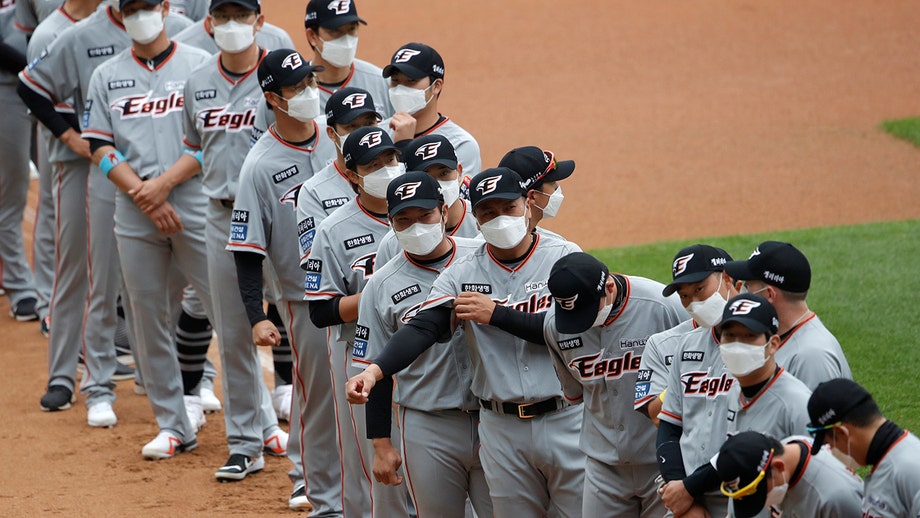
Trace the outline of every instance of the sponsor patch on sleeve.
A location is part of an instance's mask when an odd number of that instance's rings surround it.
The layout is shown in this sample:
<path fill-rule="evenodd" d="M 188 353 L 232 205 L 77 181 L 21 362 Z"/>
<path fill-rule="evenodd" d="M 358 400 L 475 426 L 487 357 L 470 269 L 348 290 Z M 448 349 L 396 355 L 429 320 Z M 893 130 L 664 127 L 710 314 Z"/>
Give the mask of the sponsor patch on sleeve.
<path fill-rule="evenodd" d="M 635 384 L 635 400 L 639 400 L 645 397 L 649 394 L 650 390 L 650 382 L 640 382 Z"/>
<path fill-rule="evenodd" d="M 299 240 L 302 253 L 305 253 L 311 250 L 313 243 L 315 235 L 315 230 L 309 230 L 299 236 Z"/>
<path fill-rule="evenodd" d="M 230 237 L 231 241 L 244 241 L 247 239 L 248 231 L 248 225 L 244 224 L 231 224 Z"/>
<path fill-rule="evenodd" d="M 492 287 L 490 284 L 470 283 L 462 283 L 461 286 L 461 291 L 468 292 L 473 292 L 487 294 L 492 294 Z"/>
<path fill-rule="evenodd" d="M 366 326 L 357 325 L 356 328 L 352 357 L 358 359 L 364 359 L 367 354 L 369 330 Z"/>
<path fill-rule="evenodd" d="M 669 366 L 672 365 L 674 356 L 672 355 L 666 355 L 665 358 L 665 365 Z"/>
<path fill-rule="evenodd" d="M 736 414 L 736 410 L 728 410 L 727 413 L 727 420 L 731 422 L 734 422 Z"/>
<path fill-rule="evenodd" d="M 232 210 L 232 216 L 231 221 L 234 223 L 249 223 L 249 211 L 245 210 Z"/>
<path fill-rule="evenodd" d="M 647 369 L 643 369 L 638 371 L 637 376 L 637 381 L 643 382 L 646 381 L 650 381 L 651 379 L 651 370 Z"/>
<path fill-rule="evenodd" d="M 320 286 L 322 277 L 320 273 L 308 272 L 305 275 L 305 282 L 304 284 L 305 292 L 315 292 L 319 291 Z"/>

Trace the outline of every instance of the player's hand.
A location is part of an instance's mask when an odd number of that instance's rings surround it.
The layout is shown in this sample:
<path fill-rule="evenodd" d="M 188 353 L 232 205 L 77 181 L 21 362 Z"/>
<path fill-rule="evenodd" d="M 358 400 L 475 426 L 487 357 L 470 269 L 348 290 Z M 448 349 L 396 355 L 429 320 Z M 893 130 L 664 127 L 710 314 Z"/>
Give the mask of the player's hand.
<path fill-rule="evenodd" d="M 165 234 L 174 234 L 180 232 L 184 229 L 181 219 L 169 202 L 165 202 L 147 215 L 154 223 L 159 231 Z"/>
<path fill-rule="evenodd" d="M 481 293 L 473 292 L 462 292 L 454 301 L 454 308 L 456 316 L 460 319 L 476 322 L 480 324 L 488 325 L 491 319 L 496 303 L 487 296 Z"/>
<path fill-rule="evenodd" d="M 354 404 L 365 404 L 368 400 L 368 396 L 375 385 L 377 380 L 382 377 L 382 373 L 377 365 L 371 364 L 362 372 L 349 379 L 346 383 L 346 397 L 349 403 Z M 378 379 L 378 373 L 380 374 Z"/>
<path fill-rule="evenodd" d="M 373 439 L 374 452 L 373 473 L 376 481 L 388 485 L 397 486 L 401 484 L 403 480 L 397 473 L 397 471 L 403 462 L 399 453 L 393 446 L 389 438 Z"/>
<path fill-rule="evenodd" d="M 255 324 L 252 328 L 252 335 L 253 343 L 258 346 L 276 346 L 281 344 L 281 336 L 279 331 L 275 325 L 269 320 L 266 319 Z"/>
<path fill-rule="evenodd" d="M 83 139 L 79 132 L 71 128 L 70 128 L 60 135 L 59 139 L 75 153 L 83 158 L 90 159 L 92 154 L 91 153 L 89 141 Z"/>
<path fill-rule="evenodd" d="M 666 508 L 672 511 L 675 516 L 680 516 L 688 512 L 694 503 L 694 499 L 685 488 L 683 481 L 673 480 L 663 486 L 659 491 L 663 502 Z"/>
<path fill-rule="evenodd" d="M 698 503 L 694 502 L 694 503 L 687 512 L 682 515 L 675 515 L 675 518 L 711 518 L 711 516 L 707 509 L 702 505 Z"/>
<path fill-rule="evenodd" d="M 171 190 L 159 177 L 144 181 L 137 187 L 131 189 L 128 193 L 133 199 L 138 208 L 146 214 L 150 213 L 161 205 L 166 201 Z"/>
<path fill-rule="evenodd" d="M 416 119 L 407 113 L 403 112 L 399 112 L 394 114 L 389 123 L 390 128 L 394 130 L 393 141 L 398 142 L 402 140 L 411 139 L 415 138 Z"/>

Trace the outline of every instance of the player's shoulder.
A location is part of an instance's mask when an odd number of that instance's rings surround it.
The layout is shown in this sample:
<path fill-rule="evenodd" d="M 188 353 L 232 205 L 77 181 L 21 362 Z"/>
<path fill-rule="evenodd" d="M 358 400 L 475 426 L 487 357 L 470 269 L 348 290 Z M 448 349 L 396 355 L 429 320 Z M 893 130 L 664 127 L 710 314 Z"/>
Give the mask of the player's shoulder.
<path fill-rule="evenodd" d="M 367 61 L 359 59 L 354 59 L 354 71 L 356 76 L 360 74 L 365 76 L 369 76 L 375 78 L 379 78 L 379 81 L 383 82 L 384 78 L 383 79 L 382 69 L 376 65 Z"/>
<path fill-rule="evenodd" d="M 563 238 L 558 238 L 551 236 L 545 236 L 540 233 L 537 233 L 538 242 L 534 254 L 539 253 L 543 255 L 557 255 L 560 257 L 581 251 L 581 248 L 576 244 Z"/>
<path fill-rule="evenodd" d="M 648 342 L 660 345 L 666 343 L 675 343 L 679 342 L 680 336 L 694 329 L 694 323 L 692 319 L 687 319 L 675 326 L 663 331 L 650 335 Z"/>
<path fill-rule="evenodd" d="M 202 62 L 206 61 L 215 57 L 216 56 L 192 44 L 174 41 L 176 48 L 176 56 L 187 56 L 188 58 Z"/>
<path fill-rule="evenodd" d="M 177 34 L 186 28 L 195 24 L 195 21 L 184 15 L 176 12 L 170 11 L 164 20 L 164 24 L 169 34 Z"/>
<path fill-rule="evenodd" d="M 318 232 L 331 232 L 333 227 L 338 225 L 345 224 L 349 221 L 356 218 L 361 214 L 361 210 L 356 199 L 351 199 L 336 210 L 322 221 L 318 228 Z"/>
<path fill-rule="evenodd" d="M 635 297 L 638 299 L 653 301 L 660 303 L 664 303 L 668 298 L 661 294 L 665 286 L 660 282 L 644 277 L 624 274 L 623 276 L 629 281 L 630 290 L 629 294 L 630 298 Z"/>
<path fill-rule="evenodd" d="M 457 252 L 455 261 L 460 259 L 460 258 L 476 251 L 483 247 L 485 243 L 484 239 L 480 238 L 473 238 L 457 237 L 455 236 L 450 238 L 454 242 Z"/>
<path fill-rule="evenodd" d="M 194 45 L 196 41 L 204 35 L 210 38 L 206 30 L 204 20 L 201 20 L 186 27 L 176 34 L 171 39 L 178 42 L 189 43 Z"/>
<path fill-rule="evenodd" d="M 478 143 L 473 135 L 458 124 L 452 119 L 448 117 L 431 133 L 441 134 L 446 137 L 456 148 L 465 143 L 470 143 L 476 145 L 478 148 Z"/>
<path fill-rule="evenodd" d="M 133 57 L 131 53 L 131 48 L 129 47 L 118 52 L 111 58 L 99 64 L 96 68 L 93 75 L 105 76 L 116 73 L 129 72 L 136 65 Z"/>

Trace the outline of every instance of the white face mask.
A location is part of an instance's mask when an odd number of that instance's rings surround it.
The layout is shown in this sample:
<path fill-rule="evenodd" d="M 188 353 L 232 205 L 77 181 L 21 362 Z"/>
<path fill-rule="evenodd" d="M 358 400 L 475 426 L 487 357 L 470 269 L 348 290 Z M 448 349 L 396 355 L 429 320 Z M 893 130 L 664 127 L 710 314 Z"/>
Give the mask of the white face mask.
<path fill-rule="evenodd" d="M 320 54 L 323 59 L 333 66 L 340 68 L 348 67 L 353 63 L 356 53 L 359 37 L 347 34 L 336 39 L 328 41 L 323 40 L 323 45 Z"/>
<path fill-rule="evenodd" d="M 339 152 L 342 153 L 343 146 L 346 139 L 348 135 L 348 133 L 342 134 L 338 134 L 333 128 L 333 132 L 339 140 L 335 142 L 335 145 Z"/>
<path fill-rule="evenodd" d="M 319 101 L 319 89 L 314 87 L 308 87 L 302 92 L 289 99 L 286 99 L 288 106 L 287 110 L 279 109 L 300 122 L 309 122 L 322 114 Z"/>
<path fill-rule="evenodd" d="M 394 166 L 386 166 L 362 177 L 363 179 L 363 188 L 366 193 L 378 199 L 386 199 L 387 195 L 387 188 L 390 182 L 405 173 L 405 167 L 403 163 L 399 163 Z"/>
<path fill-rule="evenodd" d="M 598 327 L 604 324 L 608 317 L 613 307 L 613 302 L 604 306 L 599 312 L 594 322 L 591 327 Z"/>
<path fill-rule="evenodd" d="M 480 225 L 480 230 L 486 242 L 500 249 L 510 249 L 521 243 L 527 233 L 527 224 L 525 216 L 508 216 L 504 215 L 495 217 L 495 218 L 485 223 Z"/>
<path fill-rule="evenodd" d="M 765 346 L 752 345 L 740 342 L 720 343 L 720 350 L 722 359 L 730 373 L 737 377 L 747 375 L 761 367 L 766 363 L 766 355 Z"/>
<path fill-rule="evenodd" d="M 774 485 L 773 489 L 767 494 L 765 502 L 765 508 L 780 505 L 784 499 L 788 490 L 788 481 L 786 481 L 785 473 L 782 473 L 784 482 L 782 485 Z"/>
<path fill-rule="evenodd" d="M 233 19 L 221 25 L 217 25 L 213 26 L 214 36 L 214 40 L 217 46 L 223 51 L 230 53 L 238 53 L 249 48 L 255 41 L 254 24 L 252 25 L 238 22 Z"/>
<path fill-rule="evenodd" d="M 421 90 L 402 85 L 389 88 L 388 94 L 392 105 L 393 105 L 395 112 L 404 112 L 411 115 L 425 108 L 430 101 L 425 99 L 427 90 L 431 88 L 431 86 L 425 89 Z"/>
<path fill-rule="evenodd" d="M 123 22 L 126 32 L 132 40 L 140 44 L 147 44 L 153 42 L 160 34 L 163 30 L 164 26 L 163 14 L 158 10 L 141 10 L 136 13 L 123 18 Z"/>
<path fill-rule="evenodd" d="M 394 231 L 396 235 L 398 242 L 407 253 L 418 256 L 423 256 L 432 252 L 442 242 L 444 233 L 442 225 L 438 223 L 429 224 L 415 223 L 403 231 Z"/>
<path fill-rule="evenodd" d="M 548 196 L 548 200 L 545 207 L 536 206 L 543 211 L 544 218 L 551 218 L 557 215 L 559 209 L 564 199 L 564 197 L 561 186 L 558 186 L 556 190 L 552 194 Z"/>
<path fill-rule="evenodd" d="M 440 191 L 444 199 L 445 207 L 450 207 L 459 199 L 460 191 L 460 187 L 459 180 L 452 180 L 442 181 L 438 181 L 440 187 Z"/>
<path fill-rule="evenodd" d="M 687 310 L 690 315 L 700 326 L 710 328 L 716 325 L 720 322 L 725 305 L 728 302 L 722 296 L 720 292 L 722 284 L 721 276 L 720 283 L 716 291 L 705 300 L 692 302 L 688 305 Z"/>

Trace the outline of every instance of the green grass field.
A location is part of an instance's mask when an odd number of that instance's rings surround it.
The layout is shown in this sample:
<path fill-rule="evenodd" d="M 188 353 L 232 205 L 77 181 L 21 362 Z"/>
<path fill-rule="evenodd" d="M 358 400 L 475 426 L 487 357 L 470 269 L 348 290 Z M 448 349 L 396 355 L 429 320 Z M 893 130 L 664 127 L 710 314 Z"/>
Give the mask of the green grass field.
<path fill-rule="evenodd" d="M 723 248 L 736 259 L 746 259 L 759 243 L 768 239 L 791 242 L 809 258 L 813 274 L 808 303 L 843 346 L 855 379 L 871 392 L 887 417 L 913 431 L 920 431 L 920 375 L 916 369 L 920 366 L 920 256 L 920 220 L 777 232 L 766 234 L 708 238 L 590 251 L 614 271 L 647 277 L 666 283 L 671 279 L 671 261 L 678 250 L 693 243 L 705 243 Z"/>
<path fill-rule="evenodd" d="M 881 125 L 882 129 L 893 136 L 910 142 L 920 148 L 920 117 L 908 118 L 884 121 Z"/>

